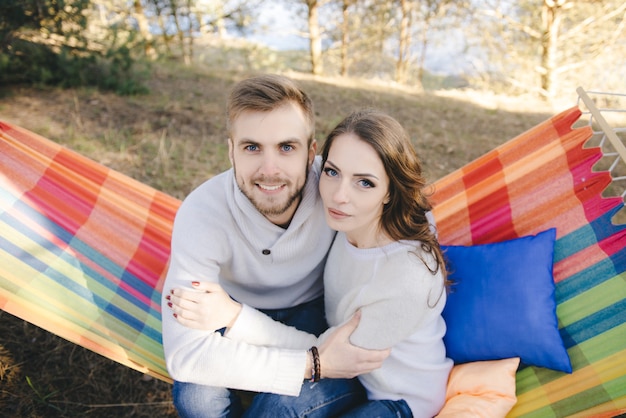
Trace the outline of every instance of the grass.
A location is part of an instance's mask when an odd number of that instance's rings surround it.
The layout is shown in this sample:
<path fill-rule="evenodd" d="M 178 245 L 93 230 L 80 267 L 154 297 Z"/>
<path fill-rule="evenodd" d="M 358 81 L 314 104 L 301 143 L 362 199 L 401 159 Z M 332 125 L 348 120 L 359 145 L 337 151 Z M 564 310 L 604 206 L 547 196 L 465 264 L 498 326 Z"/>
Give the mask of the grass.
<path fill-rule="evenodd" d="M 0 119 L 23 126 L 167 193 L 181 199 L 204 180 L 229 167 L 225 131 L 224 103 L 230 87 L 238 80 L 252 74 L 250 69 L 236 70 L 204 66 L 188 68 L 162 63 L 146 82 L 151 93 L 130 97 L 122 97 L 90 89 L 57 90 L 15 86 L 4 90 L 0 96 Z M 317 78 L 294 72 L 286 74 L 297 79 L 314 100 L 317 114 L 317 138 L 321 141 L 334 125 L 351 110 L 363 106 L 376 107 L 393 115 L 406 127 L 422 157 L 428 177 L 433 180 L 440 178 L 566 107 L 555 108 L 531 98 L 510 98 L 472 91 L 420 92 L 386 83 L 354 79 Z M 5 416 L 44 417 L 177 416 L 171 404 L 170 385 L 145 376 L 55 336 L 0 310 L 0 408 Z M 570 104 L 575 105 L 575 92 Z"/>

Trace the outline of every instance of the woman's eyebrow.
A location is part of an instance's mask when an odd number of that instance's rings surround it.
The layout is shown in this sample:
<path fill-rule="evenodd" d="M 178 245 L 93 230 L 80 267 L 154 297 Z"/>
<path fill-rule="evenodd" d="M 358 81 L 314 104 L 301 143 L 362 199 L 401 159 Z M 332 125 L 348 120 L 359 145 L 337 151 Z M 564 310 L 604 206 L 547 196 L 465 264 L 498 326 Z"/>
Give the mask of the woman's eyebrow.
<path fill-rule="evenodd" d="M 355 173 L 354 172 L 353 177 L 362 177 L 373 178 L 377 180 L 379 180 L 379 179 L 376 175 L 369 173 Z M 335 171 L 340 172 L 341 170 L 334 164 L 329 160 L 327 160 L 325 164 L 326 164 L 332 167 Z"/>

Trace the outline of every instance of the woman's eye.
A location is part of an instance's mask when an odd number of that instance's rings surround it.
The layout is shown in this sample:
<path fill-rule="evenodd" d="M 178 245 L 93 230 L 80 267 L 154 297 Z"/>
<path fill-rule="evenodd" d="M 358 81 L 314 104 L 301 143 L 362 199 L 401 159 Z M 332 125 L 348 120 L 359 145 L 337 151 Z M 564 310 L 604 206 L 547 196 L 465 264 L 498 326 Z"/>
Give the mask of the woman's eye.
<path fill-rule="evenodd" d="M 333 169 L 328 167 L 326 168 L 324 168 L 324 173 L 328 176 L 333 177 L 337 175 L 337 174 L 336 170 Z"/>
<path fill-rule="evenodd" d="M 363 187 L 367 188 L 371 188 L 375 187 L 374 183 L 366 179 L 361 179 L 363 180 L 359 180 L 359 184 Z"/>

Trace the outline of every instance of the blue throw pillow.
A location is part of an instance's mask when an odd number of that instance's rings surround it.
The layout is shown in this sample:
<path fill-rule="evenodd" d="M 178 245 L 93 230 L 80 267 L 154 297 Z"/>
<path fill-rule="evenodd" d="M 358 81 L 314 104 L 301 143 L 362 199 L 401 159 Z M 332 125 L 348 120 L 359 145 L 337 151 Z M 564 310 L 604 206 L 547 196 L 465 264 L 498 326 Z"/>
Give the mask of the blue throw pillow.
<path fill-rule="evenodd" d="M 571 373 L 572 369 L 569 357 L 559 333 L 554 295 L 553 256 L 556 229 L 551 229 L 532 236 L 527 236 L 503 242 L 471 246 L 442 246 L 450 270 L 451 290 L 443 314 L 447 327 L 447 332 L 444 338 L 448 356 L 457 363 L 461 363 L 517 357 L 525 364 Z"/>

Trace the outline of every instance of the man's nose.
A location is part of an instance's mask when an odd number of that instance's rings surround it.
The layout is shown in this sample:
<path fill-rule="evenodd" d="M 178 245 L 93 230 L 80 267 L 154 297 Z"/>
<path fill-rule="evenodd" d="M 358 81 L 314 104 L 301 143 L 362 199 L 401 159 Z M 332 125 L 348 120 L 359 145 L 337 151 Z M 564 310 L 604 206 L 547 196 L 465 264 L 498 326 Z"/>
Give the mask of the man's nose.
<path fill-rule="evenodd" d="M 273 175 L 277 174 L 280 170 L 279 169 L 279 165 L 277 156 L 272 153 L 264 153 L 262 163 L 260 169 L 261 173 L 267 175 Z"/>

